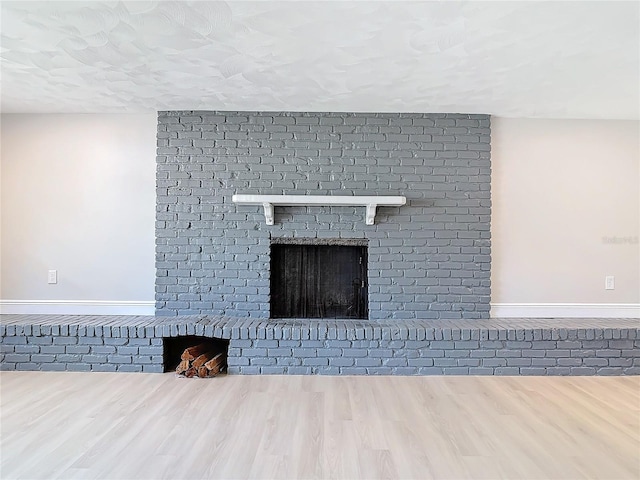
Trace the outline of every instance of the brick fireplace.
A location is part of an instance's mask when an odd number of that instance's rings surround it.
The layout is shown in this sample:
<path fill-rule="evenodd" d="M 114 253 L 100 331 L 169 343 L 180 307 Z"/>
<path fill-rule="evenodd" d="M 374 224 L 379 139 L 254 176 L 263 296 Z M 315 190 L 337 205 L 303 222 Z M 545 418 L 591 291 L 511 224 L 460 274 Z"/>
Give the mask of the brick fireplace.
<path fill-rule="evenodd" d="M 490 117 L 478 115 L 162 112 L 158 115 L 156 316 L 4 315 L 0 322 L 0 370 L 36 370 L 160 372 L 173 368 L 177 355 L 188 342 L 212 341 L 227 348 L 229 374 L 444 375 L 640 375 L 640 330 L 635 319 L 489 319 L 490 277 Z M 300 319 L 286 318 L 290 313 L 272 315 L 273 278 L 274 247 L 281 245 L 354 246 L 366 249 L 366 269 L 351 275 L 353 288 L 366 277 L 362 317 L 339 314 Z M 267 206 L 233 203 L 233 195 L 369 196 L 407 197 L 393 206 L 377 206 L 374 218 L 371 204 L 323 206 L 276 206 L 273 212 Z M 325 311 L 337 305 L 330 294 L 318 303 Z"/>
<path fill-rule="evenodd" d="M 158 115 L 156 314 L 164 316 L 207 314 L 263 319 L 270 318 L 270 256 L 272 243 L 294 240 L 310 241 L 349 240 L 367 242 L 367 308 L 369 321 L 423 319 L 477 319 L 489 317 L 490 285 L 490 119 L 488 115 L 210 112 L 160 112 Z M 266 225 L 262 207 L 233 204 L 232 194 L 361 195 L 404 195 L 407 199 L 406 206 L 378 207 L 374 225 L 365 225 L 363 207 L 341 206 L 310 206 L 276 207 L 274 225 Z"/>

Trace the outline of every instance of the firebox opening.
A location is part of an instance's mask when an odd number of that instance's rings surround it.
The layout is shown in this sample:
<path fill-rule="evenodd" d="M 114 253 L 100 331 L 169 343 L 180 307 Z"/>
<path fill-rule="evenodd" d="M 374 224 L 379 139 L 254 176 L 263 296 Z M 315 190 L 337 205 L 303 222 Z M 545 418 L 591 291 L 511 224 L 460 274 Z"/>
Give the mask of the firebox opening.
<path fill-rule="evenodd" d="M 367 246 L 356 245 L 329 245 L 271 244 L 271 318 L 338 318 L 367 319 L 368 313 Z"/>

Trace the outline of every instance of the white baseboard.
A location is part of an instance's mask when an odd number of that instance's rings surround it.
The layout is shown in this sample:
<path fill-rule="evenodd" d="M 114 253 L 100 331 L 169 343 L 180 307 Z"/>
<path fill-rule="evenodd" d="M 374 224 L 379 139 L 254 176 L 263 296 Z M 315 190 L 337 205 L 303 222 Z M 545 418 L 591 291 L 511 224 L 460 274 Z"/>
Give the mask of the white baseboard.
<path fill-rule="evenodd" d="M 137 301 L 67 300 L 0 300 L 0 313 L 5 314 L 66 314 L 71 315 L 75 314 L 82 315 L 155 315 L 155 302 L 151 301 Z"/>
<path fill-rule="evenodd" d="M 490 316 L 494 318 L 594 318 L 640 318 L 640 304 L 585 304 L 563 303 L 492 303 Z"/>

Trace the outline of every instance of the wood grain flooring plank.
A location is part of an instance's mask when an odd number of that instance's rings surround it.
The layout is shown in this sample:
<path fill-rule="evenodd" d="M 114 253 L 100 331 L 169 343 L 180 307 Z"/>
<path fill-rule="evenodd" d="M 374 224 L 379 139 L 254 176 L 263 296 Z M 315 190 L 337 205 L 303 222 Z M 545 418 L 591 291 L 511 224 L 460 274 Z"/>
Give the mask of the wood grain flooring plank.
<path fill-rule="evenodd" d="M 340 479 L 391 478 L 412 479 L 449 478 L 494 479 L 640 478 L 640 377 L 349 377 L 299 376 L 222 376 L 211 379 L 183 379 L 172 374 L 39 372 L 0 372 L 0 478 L 5 479 L 224 479 L 241 478 L 270 479 Z"/>

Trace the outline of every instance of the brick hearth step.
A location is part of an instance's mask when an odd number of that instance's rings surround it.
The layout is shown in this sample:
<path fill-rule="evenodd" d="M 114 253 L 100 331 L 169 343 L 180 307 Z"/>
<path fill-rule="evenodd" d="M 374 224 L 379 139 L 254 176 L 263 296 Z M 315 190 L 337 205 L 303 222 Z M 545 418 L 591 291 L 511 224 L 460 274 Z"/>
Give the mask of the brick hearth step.
<path fill-rule="evenodd" d="M 613 375 L 640 374 L 640 322 L 636 319 L 530 319 L 354 321 L 346 320 L 269 320 L 200 315 L 176 317 L 150 316 L 19 315 L 0 315 L 0 335 L 2 339 L 0 365 L 1 370 L 40 370 L 162 372 L 176 368 L 165 363 L 167 339 L 190 336 L 228 340 L 228 371 L 232 374 L 324 374 L 347 375 L 377 374 L 414 375 L 441 374 L 472 375 Z"/>

